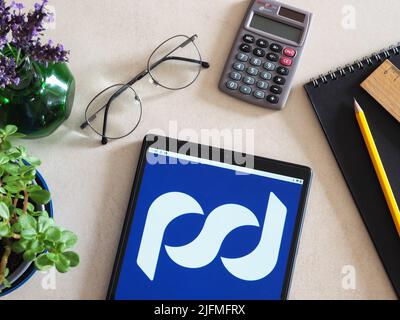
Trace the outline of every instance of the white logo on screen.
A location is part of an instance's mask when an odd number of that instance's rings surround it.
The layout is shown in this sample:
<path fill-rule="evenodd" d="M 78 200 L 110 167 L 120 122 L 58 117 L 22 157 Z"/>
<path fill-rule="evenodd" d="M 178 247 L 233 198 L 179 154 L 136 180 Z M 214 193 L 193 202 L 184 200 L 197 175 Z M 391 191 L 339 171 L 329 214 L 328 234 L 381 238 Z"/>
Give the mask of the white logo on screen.
<path fill-rule="evenodd" d="M 198 236 L 191 242 L 183 246 L 177 247 L 165 245 L 166 252 L 171 260 L 184 268 L 197 269 L 205 267 L 216 259 L 225 238 L 235 229 L 246 226 L 260 227 L 260 223 L 254 213 L 244 206 L 233 204 L 226 204 L 216 208 L 206 218 L 202 229 Z M 258 281 L 269 275 L 274 269 L 277 264 L 287 212 L 287 208 L 272 191 L 269 198 L 260 240 L 255 249 L 247 255 L 237 258 L 220 257 L 222 263 L 228 272 L 237 278 L 246 281 Z M 192 197 L 184 193 L 173 192 L 164 194 L 156 199 L 149 208 L 137 259 L 137 264 L 150 280 L 154 279 L 165 230 L 170 223 L 178 217 L 190 214 L 205 215 L 199 203 Z"/>

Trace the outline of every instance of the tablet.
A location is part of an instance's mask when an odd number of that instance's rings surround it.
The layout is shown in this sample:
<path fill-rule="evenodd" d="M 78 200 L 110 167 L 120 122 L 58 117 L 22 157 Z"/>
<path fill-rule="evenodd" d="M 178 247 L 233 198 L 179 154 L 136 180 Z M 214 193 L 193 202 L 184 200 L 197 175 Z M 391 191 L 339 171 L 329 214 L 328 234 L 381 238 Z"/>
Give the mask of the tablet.
<path fill-rule="evenodd" d="M 306 167 L 162 137 L 149 135 L 144 141 L 110 283 L 107 298 L 118 300 L 278 300 L 287 298 L 312 174 L 311 169 Z"/>

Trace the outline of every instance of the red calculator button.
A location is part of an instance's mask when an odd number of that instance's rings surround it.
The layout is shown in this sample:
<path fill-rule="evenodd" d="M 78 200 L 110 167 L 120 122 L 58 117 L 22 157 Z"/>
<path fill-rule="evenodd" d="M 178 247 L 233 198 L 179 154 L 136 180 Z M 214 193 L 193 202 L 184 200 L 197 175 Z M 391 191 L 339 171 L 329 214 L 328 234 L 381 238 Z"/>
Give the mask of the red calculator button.
<path fill-rule="evenodd" d="M 285 48 L 283 52 L 285 56 L 290 57 L 295 57 L 297 53 L 297 51 L 295 49 L 291 48 Z"/>
<path fill-rule="evenodd" d="M 293 64 L 293 60 L 289 58 L 283 57 L 280 59 L 280 63 L 284 66 L 291 66 Z"/>

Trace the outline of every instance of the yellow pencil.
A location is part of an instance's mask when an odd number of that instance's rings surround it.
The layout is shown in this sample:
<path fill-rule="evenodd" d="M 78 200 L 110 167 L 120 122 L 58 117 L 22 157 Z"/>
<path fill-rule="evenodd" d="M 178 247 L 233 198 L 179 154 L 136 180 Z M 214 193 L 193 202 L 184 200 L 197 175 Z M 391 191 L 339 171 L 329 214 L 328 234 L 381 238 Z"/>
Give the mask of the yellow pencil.
<path fill-rule="evenodd" d="M 354 106 L 357 120 L 359 125 L 365 142 L 374 167 L 377 175 L 386 200 L 398 233 L 400 236 L 400 211 L 394 195 L 389 181 L 377 148 L 375 143 L 366 118 L 364 112 L 356 100 L 354 98 Z"/>

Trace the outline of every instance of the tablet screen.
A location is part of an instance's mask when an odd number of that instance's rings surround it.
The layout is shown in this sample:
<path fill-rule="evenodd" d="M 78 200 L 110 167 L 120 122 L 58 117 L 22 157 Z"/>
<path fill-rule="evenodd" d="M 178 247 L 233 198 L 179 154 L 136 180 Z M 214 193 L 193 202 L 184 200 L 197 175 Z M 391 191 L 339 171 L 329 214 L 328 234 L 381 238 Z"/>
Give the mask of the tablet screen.
<path fill-rule="evenodd" d="M 152 148 L 148 148 L 139 190 L 133 212 L 133 217 L 123 256 L 119 268 L 119 275 L 114 293 L 114 299 L 157 300 L 254 300 L 281 299 L 290 269 L 293 240 L 299 230 L 298 217 L 304 182 L 301 178 L 233 165 Z"/>

